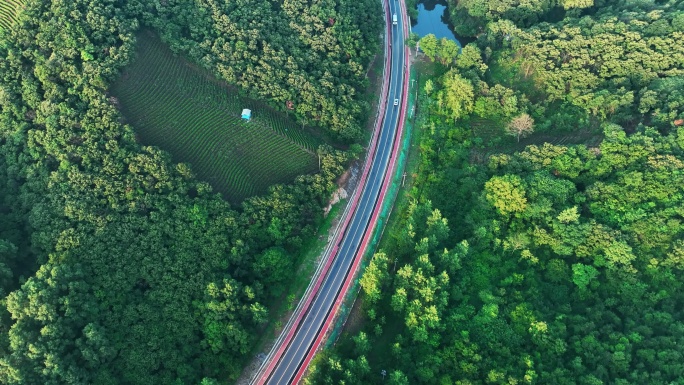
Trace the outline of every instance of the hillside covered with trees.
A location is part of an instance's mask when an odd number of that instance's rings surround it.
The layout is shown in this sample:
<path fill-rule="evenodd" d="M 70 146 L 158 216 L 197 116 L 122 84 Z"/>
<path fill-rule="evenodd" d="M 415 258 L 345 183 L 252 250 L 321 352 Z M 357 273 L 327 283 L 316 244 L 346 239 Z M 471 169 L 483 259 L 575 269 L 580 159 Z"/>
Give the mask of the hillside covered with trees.
<path fill-rule="evenodd" d="M 684 96 L 681 85 L 684 73 L 684 5 L 680 2 L 562 2 L 560 7 L 532 0 L 527 8 L 507 2 L 459 1 L 451 12 L 478 36 L 453 61 L 435 38 L 421 40 L 428 62 L 435 75 L 420 77 L 417 124 L 420 128 L 420 158 L 415 181 L 397 221 L 361 278 L 364 325 L 361 330 L 342 337 L 336 347 L 318 359 L 308 384 L 339 384 L 670 384 L 684 382 L 683 244 L 684 240 Z M 552 144 L 553 139 L 572 138 L 576 143 Z M 601 138 L 597 145 L 582 142 L 597 135 Z"/>
<path fill-rule="evenodd" d="M 189 165 L 171 163 L 169 154 L 136 142 L 135 127 L 122 124 L 122 117 L 106 93 L 109 85 L 132 58 L 139 28 L 158 26 L 162 36 L 176 48 L 252 94 L 276 104 L 292 99 L 297 115 L 346 138 L 358 137 L 363 106 L 359 98 L 365 69 L 377 44 L 379 4 L 372 1 L 311 4 L 303 2 L 230 2 L 231 6 L 211 2 L 141 1 L 114 2 L 80 0 L 61 2 L 29 0 L 12 30 L 0 29 L 0 166 L 0 382 L 4 384 L 215 384 L 236 378 L 269 311 L 264 305 L 281 292 L 302 242 L 314 232 L 349 154 L 326 148 L 319 149 L 321 172 L 297 177 L 293 184 L 272 186 L 267 194 L 247 199 L 239 208 L 232 208 L 204 182 L 196 180 Z M 284 16 L 295 11 L 299 17 L 297 24 Z"/>
<path fill-rule="evenodd" d="M 146 23 L 155 27 L 175 51 L 187 53 L 194 60 L 230 83 L 235 84 L 255 98 L 269 101 L 278 110 L 290 110 L 302 121 L 308 124 L 327 128 L 343 140 L 359 139 L 362 133 L 359 119 L 369 112 L 369 105 L 361 100 L 361 92 L 368 84 L 366 77 L 369 63 L 376 53 L 382 27 L 383 13 L 380 1 L 316 1 L 296 0 L 276 1 L 244 0 L 225 2 L 206 0 L 192 2 L 171 0 L 167 2 L 146 1 L 132 7 Z"/>

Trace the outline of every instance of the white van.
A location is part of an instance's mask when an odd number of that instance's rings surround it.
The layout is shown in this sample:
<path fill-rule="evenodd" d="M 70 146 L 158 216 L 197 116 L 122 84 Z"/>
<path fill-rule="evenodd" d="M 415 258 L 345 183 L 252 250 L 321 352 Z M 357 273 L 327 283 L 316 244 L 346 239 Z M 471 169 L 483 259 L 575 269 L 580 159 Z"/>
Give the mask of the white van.
<path fill-rule="evenodd" d="M 397 25 L 397 16 L 395 13 L 393 16 L 393 25 Z"/>

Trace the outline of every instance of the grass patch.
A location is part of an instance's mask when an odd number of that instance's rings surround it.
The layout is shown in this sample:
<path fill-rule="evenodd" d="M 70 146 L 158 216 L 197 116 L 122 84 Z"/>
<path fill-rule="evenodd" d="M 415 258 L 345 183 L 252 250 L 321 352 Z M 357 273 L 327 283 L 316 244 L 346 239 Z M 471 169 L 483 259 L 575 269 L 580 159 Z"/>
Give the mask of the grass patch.
<path fill-rule="evenodd" d="M 419 174 L 420 159 L 420 143 L 422 135 L 422 126 L 428 118 L 425 113 L 427 106 L 427 98 L 424 90 L 425 82 L 429 79 L 434 79 L 442 74 L 442 71 L 437 64 L 426 60 L 419 60 L 412 64 L 416 82 L 410 92 L 417 96 L 415 103 L 415 110 L 410 118 L 407 111 L 407 123 L 412 126 L 411 130 L 410 147 L 408 154 L 404 171 L 406 175 L 404 182 L 404 187 L 401 187 L 396 197 L 393 209 L 385 226 L 387 231 L 378 244 L 377 250 L 386 249 L 390 244 L 389 230 L 396 228 L 398 224 L 402 219 L 408 206 L 410 193 L 412 187 Z"/>
<path fill-rule="evenodd" d="M 597 147 L 603 139 L 603 133 L 596 127 L 584 127 L 575 131 L 563 130 L 548 130 L 534 133 L 526 138 L 522 138 L 518 141 L 515 137 L 504 134 L 502 123 L 489 119 L 473 117 L 466 123 L 471 126 L 475 144 L 471 149 L 471 162 L 485 163 L 491 154 L 523 152 L 527 146 L 534 145 L 540 146 L 546 143 L 562 146 L 578 145 L 582 144 L 588 147 Z"/>
<path fill-rule="evenodd" d="M 259 341 L 256 345 L 254 352 L 263 352 L 266 345 L 276 338 L 289 319 L 290 314 L 296 307 L 299 301 L 306 290 L 317 267 L 317 261 L 323 252 L 328 243 L 329 233 L 340 216 L 348 201 L 343 200 L 333 206 L 319 228 L 316 236 L 309 238 L 301 248 L 300 254 L 295 257 L 295 265 L 297 269 L 290 282 L 286 283 L 286 292 L 280 297 L 265 305 L 270 311 L 268 322 L 264 328 Z"/>
<path fill-rule="evenodd" d="M 158 146 L 171 154 L 174 161 L 189 163 L 199 179 L 207 181 L 231 203 L 237 204 L 245 198 L 263 193 L 273 184 L 290 182 L 298 175 L 317 171 L 318 165 L 315 150 L 322 141 L 287 117 L 262 103 L 240 96 L 235 88 L 228 86 L 183 58 L 176 56 L 153 32 L 145 31 L 139 35 L 135 59 L 111 87 L 110 91 L 128 123 L 133 125 L 142 144 Z M 240 115 L 243 108 L 252 109 L 252 121 L 244 122 Z"/>
<path fill-rule="evenodd" d="M 410 141 L 409 150 L 404 169 L 406 176 L 403 187 L 400 187 L 397 193 L 393 209 L 390 213 L 384 228 L 387 230 L 380 239 L 376 248 L 377 251 L 386 250 L 391 246 L 391 230 L 396 228 L 405 218 L 410 199 L 410 191 L 418 175 L 420 163 L 420 146 L 421 134 L 420 125 L 428 118 L 424 113 L 420 114 L 426 107 L 426 96 L 423 90 L 426 80 L 434 79 L 436 71 L 441 72 L 436 64 L 428 61 L 417 61 L 413 63 L 412 77 L 416 82 L 410 84 L 415 86 L 410 89 L 410 93 L 417 96 L 415 103 L 415 112 L 407 115 L 406 123 L 412 127 Z M 341 331 L 338 346 L 341 351 L 352 348 L 350 337 L 357 334 L 369 320 L 364 307 L 364 295 L 361 290 L 347 318 L 347 321 Z M 399 330 L 403 323 L 390 320 L 376 320 L 373 324 L 378 325 L 383 329 L 383 333 L 368 355 L 368 359 L 374 362 L 385 362 L 388 347 L 393 342 L 387 339 L 393 335 L 391 331 Z M 402 264 L 392 263 L 389 268 L 393 274 Z"/>
<path fill-rule="evenodd" d="M 603 139 L 603 134 L 595 130 L 584 130 L 571 133 L 538 133 L 526 138 L 521 138 L 518 143 L 514 137 L 503 137 L 488 146 L 483 146 L 479 148 L 475 147 L 471 148 L 471 161 L 477 163 L 485 163 L 488 159 L 490 155 L 503 153 L 512 154 L 512 153 L 524 151 L 527 146 L 534 145 L 540 146 L 546 143 L 561 146 L 584 145 L 588 147 L 598 147 Z"/>
<path fill-rule="evenodd" d="M 23 2 L 16 0 L 0 0 L 0 29 L 8 30 L 12 28 L 20 11 L 24 7 Z"/>

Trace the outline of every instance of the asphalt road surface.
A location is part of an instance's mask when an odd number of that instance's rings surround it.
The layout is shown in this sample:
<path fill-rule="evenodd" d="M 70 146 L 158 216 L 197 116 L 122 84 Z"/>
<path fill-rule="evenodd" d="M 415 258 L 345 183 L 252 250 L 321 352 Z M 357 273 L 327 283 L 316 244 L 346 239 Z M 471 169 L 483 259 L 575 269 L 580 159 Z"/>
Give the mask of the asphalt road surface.
<path fill-rule="evenodd" d="M 331 310 L 349 272 L 366 231 L 373 230 L 368 228 L 370 219 L 376 207 L 384 178 L 388 168 L 402 105 L 402 92 L 404 85 L 405 58 L 403 22 L 403 15 L 397 0 L 389 0 L 390 35 L 387 41 L 392 43 L 388 50 L 391 64 L 387 106 L 378 140 L 378 145 L 368 177 L 367 182 L 346 232 L 340 243 L 338 254 L 307 313 L 300 324 L 299 328 L 266 383 L 283 385 L 290 384 L 324 324 L 326 318 Z M 397 25 L 392 24 L 392 17 L 395 13 L 397 17 Z M 398 99 L 398 105 L 394 104 Z"/>

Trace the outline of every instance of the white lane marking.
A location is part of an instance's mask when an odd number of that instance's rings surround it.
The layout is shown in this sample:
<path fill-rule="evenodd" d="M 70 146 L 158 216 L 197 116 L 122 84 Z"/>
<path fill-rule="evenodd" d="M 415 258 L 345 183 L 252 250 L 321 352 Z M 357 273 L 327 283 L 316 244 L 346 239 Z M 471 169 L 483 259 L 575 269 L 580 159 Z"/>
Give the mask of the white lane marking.
<path fill-rule="evenodd" d="M 330 299 L 329 298 L 330 294 L 332 294 L 334 290 L 328 290 L 324 297 L 317 297 L 313 304 L 313 308 L 320 302 L 321 298 L 323 298 L 323 304 L 318 305 L 318 309 L 314 315 L 313 320 L 316 321 L 318 320 L 322 308 L 327 308 L 332 307 L 332 303 L 328 306 L 321 306 L 328 303 Z M 340 254 L 338 254 L 338 257 L 341 257 L 342 252 L 346 245 L 346 251 L 344 256 L 345 258 L 349 257 L 348 253 L 352 250 L 349 250 L 348 242 L 345 242 L 347 239 L 354 240 L 356 237 L 360 228 L 359 223 L 354 220 L 357 225 L 352 238 L 345 237 L 345 241 L 343 241 L 343 245 L 340 250 Z M 346 277 L 346 273 L 350 268 L 343 269 L 340 265 L 335 264 L 339 271 L 336 272 L 334 277 L 330 276 L 325 280 L 324 286 L 328 285 L 331 281 L 333 285 L 339 278 L 340 273 L 344 272 Z M 393 128 L 397 126 L 399 122 L 398 122 L 400 115 L 392 111 L 390 115 Z M 303 342 L 307 341 L 311 342 L 310 338 L 303 338 L 305 339 L 300 339 L 299 344 L 298 343 L 294 352 L 294 356 L 298 356 L 299 351 Z M 404 76 L 403 72 L 399 75 L 402 77 L 394 79 L 402 79 L 399 83 L 401 91 L 397 88 L 395 83 L 395 95 L 397 91 L 401 94 L 405 85 L 403 84 Z M 305 330 L 300 330 L 300 332 L 305 331 L 303 337 L 309 337 L 310 331 L 317 331 L 322 325 L 316 325 L 318 326 L 314 329 L 310 327 Z M 389 139 L 393 142 L 394 136 L 392 130 L 388 137 L 386 136 L 383 137 L 383 146 L 387 146 L 386 140 Z M 303 324 L 302 329 L 304 329 L 304 324 L 311 323 L 311 317 L 310 317 L 312 313 L 308 313 L 305 317 Z M 382 153 L 381 159 L 381 163 L 384 163 L 389 160 L 389 153 Z M 368 204 L 371 202 L 368 200 L 364 200 L 363 205 L 365 206 L 363 211 L 361 215 L 368 214 L 367 212 Z M 289 368 L 293 362 L 291 361 L 296 357 L 291 357 L 288 364 L 285 368 L 286 373 Z M 400 49 L 400 55 L 404 60 L 405 56 L 405 51 L 402 46 Z M 361 219 L 362 223 L 367 224 L 362 228 L 366 228 L 370 218 L 365 220 Z M 295 347 L 294 345 L 290 345 L 290 347 L 286 350 L 285 355 Z M 378 167 L 372 167 L 370 174 L 378 171 Z M 378 193 L 373 200 L 373 205 L 379 196 Z M 393 61 L 393 74 L 397 74 L 395 73 L 394 68 L 395 61 Z M 335 295 L 339 290 L 338 286 L 334 291 Z M 289 376 L 291 377 L 285 380 L 289 382 L 292 377 L 293 376 Z M 385 172 L 382 174 L 386 174 L 386 165 L 384 166 Z M 354 254 L 358 248 L 358 246 L 354 250 Z M 381 187 L 373 184 L 374 187 Z M 343 261 L 345 259 L 340 258 L 340 261 Z M 353 218 L 356 219 L 356 213 Z M 376 154 L 380 154 L 379 150 Z M 364 187 L 364 194 L 366 190 Z M 382 125 L 385 126 L 386 122 Z M 375 161 L 373 165 L 376 165 Z M 326 312 L 330 309 L 326 309 Z M 383 130 L 383 135 L 385 132 Z M 400 36 L 403 37 L 403 35 Z"/>
<path fill-rule="evenodd" d="M 361 227 L 355 219 L 357 214 L 355 212 L 352 221 L 357 224 L 352 237 L 348 238 L 349 234 L 346 235 L 342 246 L 339 251 L 340 254 L 335 258 L 342 261 L 349 257 L 350 247 L 352 246 L 347 246 L 347 249 L 345 253 L 345 259 L 340 258 L 343 250 L 348 243 L 347 240 L 350 239 L 350 242 L 356 238 L 359 230 L 361 228 L 365 229 L 370 221 L 370 216 L 367 220 L 360 219 L 365 225 Z M 404 76 L 403 70 L 399 75 L 399 78 L 394 76 L 397 72 L 395 68 L 397 61 L 393 60 L 392 63 L 392 74 L 396 83 L 398 82 L 399 87 L 394 83 L 394 94 L 395 97 L 398 91 L 400 97 L 401 96 L 405 85 L 403 84 Z M 335 264 L 338 262 L 337 260 L 333 263 L 339 268 L 334 277 L 329 276 L 325 280 L 322 286 L 326 286 L 330 282 L 335 283 L 339 278 L 340 272 L 344 272 L 345 277 L 350 266 L 343 270 L 340 265 Z M 387 146 L 386 142 L 388 138 L 391 140 L 390 147 L 394 140 L 395 131 L 390 131 L 389 137 L 385 136 L 385 126 L 386 122 L 383 122 L 383 132 L 380 134 L 383 135 L 382 142 L 382 148 Z M 403 66 L 405 59 L 405 50 L 403 46 L 403 29 L 396 37 L 402 42 L 398 46 L 402 60 L 401 62 Z M 362 217 L 367 214 L 368 205 L 372 200 L 374 206 L 379 197 L 379 190 L 374 199 L 362 201 L 364 209 L 361 213 Z M 396 113 L 394 108 L 390 114 L 390 120 L 393 124 L 391 126 L 396 128 L 399 122 L 400 114 Z M 329 302 L 329 297 L 333 290 L 328 290 L 324 297 L 317 296 L 312 305 L 313 306 L 320 302 L 319 299 L 323 298 L 323 305 Z M 293 355 L 298 355 L 300 349 L 303 342 L 307 341 L 311 342 L 309 337 L 304 340 L 300 340 L 296 347 Z M 388 162 L 391 154 L 382 152 L 380 163 Z M 311 317 L 309 316 L 313 313 L 307 313 L 301 325 L 301 329 L 304 329 L 304 325 L 308 322 L 310 324 Z M 313 318 L 314 321 L 318 320 L 322 307 L 327 307 L 318 305 L 319 306 Z M 309 327 L 305 332 L 304 337 L 308 337 L 308 335 L 312 330 L 316 331 L 322 326 L 318 325 L 315 329 Z M 286 356 L 295 347 L 292 343 L 285 351 L 283 355 Z M 378 168 L 373 166 L 377 165 L 374 161 L 369 174 L 373 174 L 374 170 L 377 174 Z M 285 369 L 286 373 L 289 368 L 292 364 L 292 360 L 296 357 L 291 357 Z M 362 199 L 367 190 L 366 189 L 370 184 L 367 183 L 364 187 L 361 197 Z M 387 165 L 385 163 L 384 168 L 383 177 L 386 172 Z M 334 291 L 335 295 L 339 291 L 340 287 L 337 287 Z M 354 255 L 360 246 L 360 245 L 354 248 Z M 371 186 L 380 188 L 375 182 Z M 392 50 L 392 56 L 395 57 L 394 53 L 395 47 Z M 378 151 L 381 147 L 381 144 L 378 142 Z M 376 152 L 376 157 L 380 155 L 380 151 Z M 291 380 L 292 376 L 285 381 Z M 295 338 L 300 334 L 296 333 Z M 382 182 L 382 176 L 380 180 Z M 284 378 L 281 377 L 279 380 Z M 357 207 L 357 212 L 359 212 Z M 327 314 L 328 309 L 326 309 Z M 305 330 L 300 330 L 301 332 Z M 387 110 L 386 115 L 387 117 Z"/>
<path fill-rule="evenodd" d="M 354 248 L 349 242 L 353 242 L 357 239 L 359 230 L 366 228 L 370 217 L 366 219 L 363 218 L 364 214 L 368 214 L 368 205 L 372 202 L 374 205 L 377 200 L 377 195 L 375 195 L 375 199 L 366 199 L 362 201 L 363 209 L 360 213 L 361 216 L 360 223 L 356 221 L 356 213 L 353 220 L 356 225 L 351 238 L 350 238 L 348 233 L 337 257 L 340 261 L 344 261 L 349 257 L 349 253 L 353 252 L 352 257 L 356 252 L 358 246 Z M 305 317 L 300 332 L 305 332 L 304 337 L 308 337 L 311 331 L 316 331 L 320 328 L 319 324 L 315 329 L 310 327 L 305 330 L 302 330 L 307 322 L 311 323 L 311 315 L 313 314 L 313 320 L 318 320 L 321 311 L 325 308 L 327 314 L 328 307 L 323 305 L 327 304 L 330 300 L 330 294 L 336 294 L 339 290 L 339 286 L 334 290 L 330 289 L 325 292 L 324 296 L 320 296 L 315 299 L 311 307 L 315 309 L 317 304 L 318 306 L 315 313 L 308 313 Z M 303 339 L 294 337 L 300 342 L 296 346 L 293 344 L 285 351 L 284 356 L 293 349 L 295 354 L 292 355 L 284 369 L 286 373 L 291 365 L 293 364 L 293 360 L 301 348 L 303 343 L 306 341 L 310 342 L 310 338 L 305 338 Z M 324 282 L 323 287 L 327 287 L 329 283 L 334 285 L 339 278 L 342 271 L 346 277 L 348 267 L 344 270 L 340 265 L 336 264 L 334 268 L 338 269 L 333 276 L 328 276 Z M 391 112 L 392 122 L 396 122 L 398 117 L 396 113 Z M 387 136 L 383 134 L 383 147 L 387 147 Z M 378 167 L 373 167 L 369 174 L 377 173 Z M 376 187 L 378 183 L 369 183 L 366 185 Z M 383 153 L 381 158 L 386 158 L 387 154 Z M 381 159 L 381 163 L 385 163 L 385 159 Z M 376 182 L 377 177 L 372 180 Z M 376 154 L 380 155 L 380 150 Z M 289 383 L 291 376 L 287 380 Z M 373 166 L 378 165 L 374 162 Z M 321 304 L 321 300 L 324 302 Z M 385 126 L 386 123 L 382 125 Z"/>

